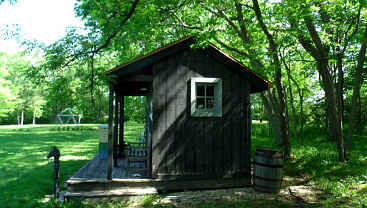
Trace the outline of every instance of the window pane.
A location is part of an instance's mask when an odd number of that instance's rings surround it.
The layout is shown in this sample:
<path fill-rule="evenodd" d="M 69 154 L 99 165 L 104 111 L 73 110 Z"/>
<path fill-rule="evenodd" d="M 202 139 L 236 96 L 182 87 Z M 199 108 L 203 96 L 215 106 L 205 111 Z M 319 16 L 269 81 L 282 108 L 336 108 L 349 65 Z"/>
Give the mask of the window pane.
<path fill-rule="evenodd" d="M 207 109 L 213 109 L 214 107 L 214 98 L 207 98 L 206 101 L 207 101 L 206 106 Z"/>
<path fill-rule="evenodd" d="M 196 91 L 197 95 L 198 96 L 205 96 L 205 86 L 202 85 L 200 86 L 201 85 L 197 86 L 197 93 Z"/>
<path fill-rule="evenodd" d="M 197 107 L 198 109 L 202 109 L 205 108 L 205 99 L 203 98 L 197 98 Z"/>
<path fill-rule="evenodd" d="M 206 96 L 214 96 L 214 86 L 207 86 L 207 87 L 206 91 L 207 89 Z"/>

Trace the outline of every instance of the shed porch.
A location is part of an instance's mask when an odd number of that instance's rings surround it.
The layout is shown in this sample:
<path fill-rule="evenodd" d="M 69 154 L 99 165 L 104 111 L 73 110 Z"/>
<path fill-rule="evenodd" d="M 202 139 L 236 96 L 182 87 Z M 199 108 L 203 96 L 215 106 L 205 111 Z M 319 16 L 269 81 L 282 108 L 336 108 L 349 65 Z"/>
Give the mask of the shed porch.
<path fill-rule="evenodd" d="M 169 191 L 174 190 L 182 190 L 199 189 L 239 187 L 250 186 L 248 178 L 242 176 L 237 178 L 230 174 L 228 176 L 221 179 L 216 178 L 210 179 L 206 179 L 198 177 L 197 179 L 148 179 L 145 171 L 133 171 L 126 177 L 126 161 L 124 156 L 118 159 L 117 167 L 114 167 L 113 172 L 113 180 L 106 180 L 107 172 L 107 159 L 100 159 L 98 153 L 94 158 L 85 165 L 74 175 L 67 181 L 67 192 L 65 196 L 66 199 L 84 199 L 90 202 L 96 202 L 114 199 L 121 200 L 133 199 L 139 196 L 149 194 L 154 194 L 160 191 L 165 190 Z M 129 165 L 144 167 L 146 165 L 142 163 L 133 163 Z M 133 174 L 140 174 L 140 177 L 133 177 Z"/>

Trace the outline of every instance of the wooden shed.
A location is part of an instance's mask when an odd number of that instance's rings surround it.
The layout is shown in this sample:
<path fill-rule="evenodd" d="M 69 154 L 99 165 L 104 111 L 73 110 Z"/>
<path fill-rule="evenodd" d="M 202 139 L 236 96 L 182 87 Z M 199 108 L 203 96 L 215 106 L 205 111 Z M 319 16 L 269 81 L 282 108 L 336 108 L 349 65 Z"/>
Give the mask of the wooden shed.
<path fill-rule="evenodd" d="M 119 126 L 123 127 L 124 105 L 122 96 L 147 96 L 147 133 L 150 138 L 150 171 L 149 178 L 156 179 L 194 180 L 201 179 L 233 179 L 235 185 L 240 180 L 240 186 L 251 185 L 251 135 L 250 94 L 267 90 L 273 84 L 268 81 L 235 59 L 212 44 L 202 49 L 193 50 L 190 46 L 195 43 L 194 37 L 187 37 L 182 39 L 115 68 L 109 71 L 116 81 L 110 87 L 110 121 L 109 148 L 107 178 L 112 179 L 113 160 L 117 164 L 117 153 L 123 154 L 123 128 L 118 132 Z M 112 128 L 114 119 L 116 125 Z M 115 108 L 112 104 L 115 99 Z"/>

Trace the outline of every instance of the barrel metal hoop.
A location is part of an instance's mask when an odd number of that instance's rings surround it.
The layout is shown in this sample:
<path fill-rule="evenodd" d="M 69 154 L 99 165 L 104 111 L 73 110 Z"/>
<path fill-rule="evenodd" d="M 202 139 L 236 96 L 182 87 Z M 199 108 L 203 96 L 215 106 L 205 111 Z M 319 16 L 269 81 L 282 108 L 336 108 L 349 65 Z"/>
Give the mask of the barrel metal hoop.
<path fill-rule="evenodd" d="M 282 178 L 278 179 L 273 179 L 265 178 L 257 176 L 254 174 L 253 173 L 253 177 L 258 179 L 266 181 L 270 181 L 275 182 L 282 181 Z"/>
<path fill-rule="evenodd" d="M 257 165 L 266 167 L 277 168 L 283 168 L 284 166 L 284 164 L 280 165 L 275 165 L 267 164 L 259 163 L 255 161 L 254 160 L 254 164 Z"/>
<path fill-rule="evenodd" d="M 283 155 L 277 156 L 266 154 L 262 154 L 258 152 L 256 152 L 255 155 L 258 156 L 266 158 L 278 159 L 283 158 Z"/>

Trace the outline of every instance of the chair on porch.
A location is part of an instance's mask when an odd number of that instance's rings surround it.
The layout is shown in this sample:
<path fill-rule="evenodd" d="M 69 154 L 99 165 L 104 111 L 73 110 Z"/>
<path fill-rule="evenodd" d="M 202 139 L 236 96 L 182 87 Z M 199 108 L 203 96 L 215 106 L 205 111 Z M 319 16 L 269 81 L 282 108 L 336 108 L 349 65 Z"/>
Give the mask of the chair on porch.
<path fill-rule="evenodd" d="M 144 129 L 144 131 L 140 131 L 140 137 L 139 142 L 141 143 L 145 143 L 146 142 L 147 130 L 147 124 L 145 124 Z"/>
<path fill-rule="evenodd" d="M 145 143 L 146 142 L 146 138 L 145 131 L 140 131 L 140 136 L 139 143 Z"/>
<path fill-rule="evenodd" d="M 147 177 L 149 177 L 150 157 L 150 134 L 148 133 L 146 142 L 128 142 L 128 146 L 126 148 L 126 175 L 128 178 L 128 173 L 132 171 L 146 171 L 147 175 Z M 143 168 L 137 167 L 129 167 L 131 162 L 132 163 L 139 163 L 143 162 L 147 165 Z"/>

